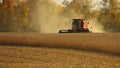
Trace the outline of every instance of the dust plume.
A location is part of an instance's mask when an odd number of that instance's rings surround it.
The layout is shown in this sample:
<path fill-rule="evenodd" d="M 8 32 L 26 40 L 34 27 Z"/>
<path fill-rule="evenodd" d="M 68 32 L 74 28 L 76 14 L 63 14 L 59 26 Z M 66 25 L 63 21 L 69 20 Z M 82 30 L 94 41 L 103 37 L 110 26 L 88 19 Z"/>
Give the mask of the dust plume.
<path fill-rule="evenodd" d="M 92 31 L 94 33 L 105 33 L 105 31 L 103 25 L 95 18 L 87 21 L 89 21 L 89 27 L 90 31 Z"/>
<path fill-rule="evenodd" d="M 38 23 L 37 24 L 35 28 L 41 33 L 56 33 L 61 29 L 68 29 L 70 27 L 68 21 L 69 21 L 67 17 L 65 17 L 62 15 L 61 14 L 63 10 L 63 8 L 55 3 L 51 0 L 37 0 L 36 3 L 35 10 L 34 8 L 35 12 L 34 10 L 33 15 L 35 18 L 36 19 L 31 21 L 34 23 Z"/>
<path fill-rule="evenodd" d="M 97 33 L 95 32 L 100 33 L 101 33 L 105 32 L 109 30 L 110 32 L 113 28 L 113 30 L 116 29 L 111 27 L 112 26 L 113 26 L 110 22 L 111 22 L 112 18 L 115 22 L 115 19 L 118 23 L 119 17 L 119 11 L 116 15 L 116 12 L 109 12 L 111 11 L 104 8 L 108 8 L 106 6 L 102 8 L 95 15 L 94 14 L 95 10 L 93 13 L 90 13 L 92 8 L 93 8 L 92 1 L 90 0 L 83 0 L 85 1 L 79 0 L 74 0 L 70 3 L 65 6 L 67 7 L 62 7 L 58 5 L 54 2 L 52 1 L 54 0 L 36 0 L 34 4 L 35 4 L 34 6 L 34 10 L 32 10 L 33 12 L 32 16 L 34 17 L 34 20 L 32 20 L 32 23 L 35 23 L 36 27 L 34 28 L 41 33 L 56 33 L 60 30 L 64 30 L 71 29 L 71 19 L 80 18 L 82 18 L 88 21 L 89 22 L 90 22 L 89 26 L 91 31 Z M 119 25 L 117 29 L 116 31 L 119 31 Z M 107 18 L 106 20 L 103 18 Z M 109 22 L 110 24 L 111 26 L 110 25 L 109 27 Z M 110 18 L 111 20 L 109 20 Z M 115 16 L 117 17 L 114 17 Z M 106 21 L 107 20 L 109 21 Z"/>
<path fill-rule="evenodd" d="M 65 6 L 67 7 L 63 7 L 57 4 L 52 0 L 22 0 L 15 1 L 17 0 L 3 0 L 3 3 L 0 3 L 0 9 L 3 9 L 0 12 L 0 18 L 1 18 L 0 22 L 0 27 L 3 28 L 4 26 L 4 29 L 0 29 L 0 31 L 11 32 L 32 32 L 49 33 L 58 33 L 59 30 L 66 30 L 71 29 L 72 19 L 76 19 L 88 17 L 89 14 L 88 13 L 91 7 L 88 7 L 89 6 L 90 6 L 88 2 L 90 1 L 85 1 L 87 5 L 87 7 L 85 5 L 81 5 L 82 2 L 77 0 L 74 0 L 70 3 Z M 96 27 L 93 26 L 95 25 L 99 25 L 95 23 L 98 20 L 92 20 L 94 21 L 93 23 L 91 19 L 90 21 L 92 28 L 94 28 L 98 30 L 94 30 L 92 29 L 93 32 L 95 32 L 99 30 L 100 32 L 102 31 L 98 29 L 102 29 L 101 25 Z M 84 8 L 86 8 L 86 12 L 84 12 Z M 13 2 L 15 3 L 10 3 Z M 10 6 L 11 5 L 13 6 Z"/>

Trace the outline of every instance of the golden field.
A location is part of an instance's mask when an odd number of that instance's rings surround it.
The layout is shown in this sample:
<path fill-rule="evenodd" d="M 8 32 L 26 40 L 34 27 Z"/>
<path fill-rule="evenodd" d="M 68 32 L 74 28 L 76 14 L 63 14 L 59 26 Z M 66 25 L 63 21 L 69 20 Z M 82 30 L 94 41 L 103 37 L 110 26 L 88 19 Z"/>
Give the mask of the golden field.
<path fill-rule="evenodd" d="M 120 34 L 118 33 L 102 33 L 104 34 L 100 33 L 85 33 L 69 34 L 51 34 L 53 33 L 47 34 L 41 34 L 37 33 L 39 34 L 27 33 L 0 33 L 0 44 L 5 45 L 18 45 L 22 46 L 20 45 L 26 46 L 24 45 L 31 46 L 36 46 L 40 47 L 38 46 L 50 47 L 71 48 L 77 49 L 88 50 L 97 51 L 110 53 L 114 54 L 118 54 L 119 56 L 120 52 Z"/>
<path fill-rule="evenodd" d="M 10 46 L 1 45 L 0 48 L 0 68 L 119 68 L 120 66 L 120 58 L 119 56 L 111 55 L 106 54 L 97 52 L 91 52 L 79 50 L 69 49 L 64 49 L 52 48 L 36 47 L 23 47 L 25 46 L 21 47 L 13 46 L 8 45 Z"/>
<path fill-rule="evenodd" d="M 103 33 L 105 34 L 99 33 L 92 33 L 70 34 L 42 34 L 24 33 L 0 33 L 0 68 L 23 68 L 23 67 L 26 68 L 77 68 L 84 67 L 84 68 L 88 67 L 111 68 L 116 68 L 120 67 L 120 41 L 120 34 L 118 33 Z"/>

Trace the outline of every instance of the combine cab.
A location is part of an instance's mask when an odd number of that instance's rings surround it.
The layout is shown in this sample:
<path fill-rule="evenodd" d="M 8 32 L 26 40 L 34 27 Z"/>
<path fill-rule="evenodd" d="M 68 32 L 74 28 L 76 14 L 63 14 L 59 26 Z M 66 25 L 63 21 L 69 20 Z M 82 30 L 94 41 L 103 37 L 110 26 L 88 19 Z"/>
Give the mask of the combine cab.
<path fill-rule="evenodd" d="M 72 29 L 66 30 L 60 30 L 59 33 L 89 33 L 91 31 L 88 29 L 88 25 L 89 23 L 84 21 L 84 19 L 73 19 L 72 25 Z"/>

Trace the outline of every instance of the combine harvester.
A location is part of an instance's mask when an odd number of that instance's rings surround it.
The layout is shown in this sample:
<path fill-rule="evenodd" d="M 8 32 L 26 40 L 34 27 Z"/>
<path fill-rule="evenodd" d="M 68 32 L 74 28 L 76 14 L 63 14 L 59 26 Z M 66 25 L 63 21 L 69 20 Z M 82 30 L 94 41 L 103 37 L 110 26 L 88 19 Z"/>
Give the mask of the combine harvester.
<path fill-rule="evenodd" d="M 71 19 L 73 20 L 72 25 L 72 29 L 64 30 L 60 30 L 59 33 L 90 33 L 90 29 L 89 31 L 88 26 L 89 22 L 85 22 L 84 19 Z"/>

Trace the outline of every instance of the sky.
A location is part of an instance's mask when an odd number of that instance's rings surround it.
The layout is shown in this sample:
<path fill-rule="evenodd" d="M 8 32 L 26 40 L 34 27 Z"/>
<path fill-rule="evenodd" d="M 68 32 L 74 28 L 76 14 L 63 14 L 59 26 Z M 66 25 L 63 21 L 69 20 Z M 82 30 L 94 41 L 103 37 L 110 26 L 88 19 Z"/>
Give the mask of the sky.
<path fill-rule="evenodd" d="M 65 0 L 52 0 L 55 1 L 57 4 L 62 5 L 62 2 Z M 102 1 L 103 0 L 92 0 L 94 4 L 95 3 Z M 70 2 L 73 0 L 66 0 Z M 1 3 L 2 0 L 0 0 Z"/>
<path fill-rule="evenodd" d="M 101 8 L 103 6 L 99 3 L 103 0 L 92 0 L 94 8 L 94 9 Z M 53 1 L 62 6 L 63 6 L 62 3 L 64 0 L 53 0 Z M 70 2 L 73 0 L 66 0 Z"/>
<path fill-rule="evenodd" d="M 54 1 L 58 4 L 60 4 L 61 5 L 64 0 L 52 0 Z M 94 4 L 95 3 L 102 1 L 103 0 L 92 0 Z M 73 0 L 66 0 L 71 2 Z"/>
<path fill-rule="evenodd" d="M 103 6 L 99 3 L 104 0 L 91 0 L 93 4 L 94 8 L 92 9 L 98 9 L 102 7 Z M 53 1 L 62 6 L 63 6 L 62 3 L 64 0 L 53 0 Z M 73 0 L 66 0 L 70 2 Z"/>
<path fill-rule="evenodd" d="M 54 1 L 58 4 L 60 4 L 61 5 L 64 0 L 52 0 Z M 73 0 L 66 0 L 71 2 Z"/>
<path fill-rule="evenodd" d="M 95 8 L 97 8 L 99 6 L 100 8 L 100 3 L 99 2 L 103 0 L 92 0 L 93 3 Z M 63 6 L 62 3 L 64 0 L 53 0 L 53 1 L 62 6 Z M 66 0 L 70 2 L 73 0 Z M 2 0 L 0 0 L 1 3 Z"/>

